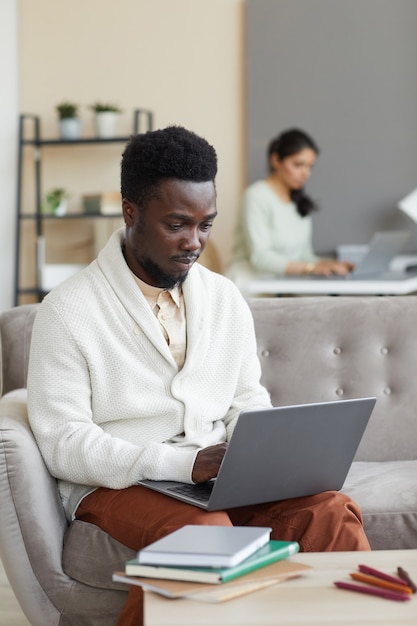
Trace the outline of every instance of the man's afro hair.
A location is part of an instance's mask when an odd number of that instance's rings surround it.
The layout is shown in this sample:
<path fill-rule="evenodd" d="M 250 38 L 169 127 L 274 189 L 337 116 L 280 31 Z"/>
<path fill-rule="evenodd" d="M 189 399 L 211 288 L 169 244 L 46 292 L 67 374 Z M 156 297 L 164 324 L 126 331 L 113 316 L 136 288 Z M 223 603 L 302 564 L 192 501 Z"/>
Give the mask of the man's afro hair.
<path fill-rule="evenodd" d="M 130 139 L 124 151 L 121 164 L 121 187 L 122 197 L 139 204 L 144 203 L 152 195 L 156 193 L 158 187 L 162 180 L 170 178 L 195 182 L 201 182 L 214 181 L 217 171 L 217 156 L 214 148 L 203 138 L 191 131 L 179 126 L 170 126 L 164 129 L 133 135 Z"/>

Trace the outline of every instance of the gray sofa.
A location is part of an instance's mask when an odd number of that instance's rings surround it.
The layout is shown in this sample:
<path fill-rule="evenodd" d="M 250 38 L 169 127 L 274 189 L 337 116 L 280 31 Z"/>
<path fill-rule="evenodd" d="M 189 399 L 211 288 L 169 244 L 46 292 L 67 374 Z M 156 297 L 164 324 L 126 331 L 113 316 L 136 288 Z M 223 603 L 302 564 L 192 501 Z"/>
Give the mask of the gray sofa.
<path fill-rule="evenodd" d="M 363 511 L 365 528 L 373 549 L 417 548 L 417 387 L 414 380 L 417 367 L 417 333 L 412 330 L 417 319 L 417 296 L 400 297 L 367 297 L 258 298 L 249 301 L 254 317 L 264 383 L 269 390 L 274 404 L 279 405 L 369 396 L 377 396 L 376 406 L 343 490 L 359 503 Z M 126 597 L 126 587 L 111 582 L 111 574 L 133 556 L 133 551 L 115 541 L 95 526 L 75 521 L 68 528 L 58 496 L 55 482 L 47 472 L 27 423 L 25 385 L 32 324 L 38 305 L 26 305 L 1 313 L 0 320 L 2 390 L 0 403 L 0 553 L 6 572 L 16 596 L 29 621 L 35 626 L 53 625 L 102 626 L 114 625 Z"/>

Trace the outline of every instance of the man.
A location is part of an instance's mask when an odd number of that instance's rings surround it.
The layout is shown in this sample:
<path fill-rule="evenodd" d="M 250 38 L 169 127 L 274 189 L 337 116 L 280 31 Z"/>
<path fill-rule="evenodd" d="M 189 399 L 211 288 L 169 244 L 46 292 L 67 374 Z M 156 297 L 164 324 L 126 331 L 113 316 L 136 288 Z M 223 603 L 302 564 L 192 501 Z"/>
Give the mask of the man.
<path fill-rule="evenodd" d="M 31 425 L 50 472 L 58 478 L 61 497 L 69 520 L 75 517 L 98 525 L 121 542 L 136 550 L 186 524 L 256 525 L 273 527 L 272 538 L 298 540 L 302 550 L 369 550 L 357 506 L 343 494 L 330 492 L 311 497 L 210 513 L 139 486 L 139 478 L 201 482 L 215 477 L 241 409 L 271 407 L 269 395 L 261 383 L 252 316 L 239 291 L 229 280 L 195 263 L 206 244 L 217 212 L 215 182 L 217 163 L 215 150 L 204 139 L 179 126 L 133 136 L 123 154 L 121 172 L 122 209 L 126 227 L 115 232 L 94 263 L 52 291 L 42 303 L 34 325 L 28 379 L 28 405 Z M 133 586 L 118 625 L 135 624 L 135 590 Z"/>

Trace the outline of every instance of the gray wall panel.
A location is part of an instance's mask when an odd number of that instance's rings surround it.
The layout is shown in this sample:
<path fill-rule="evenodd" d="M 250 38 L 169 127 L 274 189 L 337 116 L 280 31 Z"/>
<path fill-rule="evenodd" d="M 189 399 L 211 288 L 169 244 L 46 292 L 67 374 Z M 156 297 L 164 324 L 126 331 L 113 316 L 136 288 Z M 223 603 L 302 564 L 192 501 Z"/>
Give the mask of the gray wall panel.
<path fill-rule="evenodd" d="M 314 244 L 317 251 L 331 251 L 339 244 L 367 242 L 375 230 L 405 228 L 411 231 L 410 249 L 417 250 L 417 226 L 396 208 L 397 202 L 417 186 L 417 0 L 246 0 L 247 183 L 266 175 L 266 149 L 269 139 L 285 128 L 297 125 L 313 135 L 322 151 L 306 189 L 322 206 L 314 218 Z"/>

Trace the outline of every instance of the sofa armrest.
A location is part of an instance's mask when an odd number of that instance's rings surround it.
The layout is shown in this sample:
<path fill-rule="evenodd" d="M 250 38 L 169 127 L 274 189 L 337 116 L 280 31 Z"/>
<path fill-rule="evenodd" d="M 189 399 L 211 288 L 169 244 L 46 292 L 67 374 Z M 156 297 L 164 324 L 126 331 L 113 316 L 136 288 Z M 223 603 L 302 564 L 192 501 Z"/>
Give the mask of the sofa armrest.
<path fill-rule="evenodd" d="M 1 369 L 0 374 L 0 396 L 12 390 L 26 387 L 26 381 L 30 346 L 33 323 L 39 306 L 38 302 L 33 304 L 21 305 L 0 313 L 0 344 L 1 352 L 0 365 Z"/>
<path fill-rule="evenodd" d="M 50 604 L 47 594 L 49 589 L 54 589 L 56 595 L 66 596 L 72 583 L 62 570 L 61 560 L 63 539 L 67 524 L 55 480 L 48 472 L 28 424 L 26 402 L 26 389 L 20 389 L 8 393 L 0 399 L 0 553 L 8 579 L 19 602 L 26 615 L 30 615 L 30 607 L 34 597 L 44 596 L 44 608 L 43 623 L 56 623 L 56 609 Z"/>

